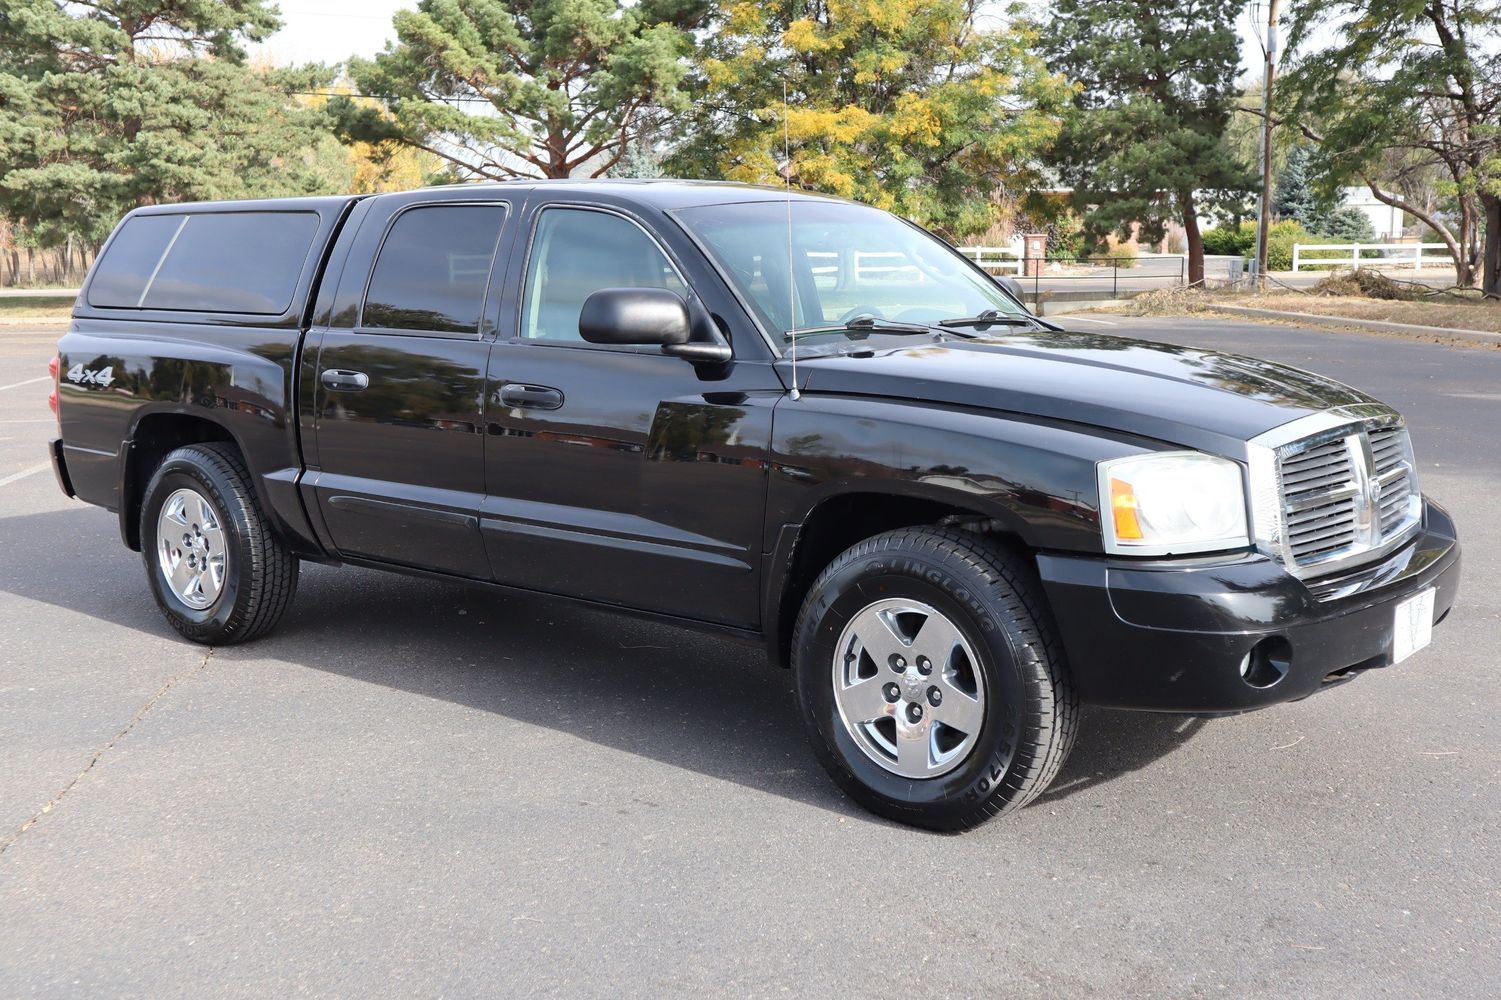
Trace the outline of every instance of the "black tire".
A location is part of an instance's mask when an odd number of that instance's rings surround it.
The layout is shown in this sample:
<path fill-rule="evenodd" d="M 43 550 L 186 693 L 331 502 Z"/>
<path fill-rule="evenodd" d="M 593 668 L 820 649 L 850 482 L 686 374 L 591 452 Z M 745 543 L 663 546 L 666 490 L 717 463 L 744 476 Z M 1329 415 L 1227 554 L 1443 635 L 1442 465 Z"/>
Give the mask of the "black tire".
<path fill-rule="evenodd" d="M 1043 792 L 1056 776 L 1075 739 L 1078 708 L 1059 643 L 1034 571 L 1023 559 L 989 537 L 958 529 L 908 528 L 873 536 L 842 553 L 820 574 L 805 599 L 794 632 L 792 659 L 797 700 L 815 753 L 837 783 L 858 802 L 879 815 L 933 830 L 960 831 L 1026 804 Z M 888 598 L 920 601 L 948 617 L 975 653 L 987 693 L 980 730 L 966 756 L 943 775 L 915 780 L 882 767 L 859 745 L 842 718 L 835 697 L 834 658 L 846 626 L 864 608 Z"/>
<path fill-rule="evenodd" d="M 174 629 L 191 641 L 212 645 L 228 645 L 256 639 L 275 626 L 294 598 L 300 562 L 270 529 L 251 485 L 250 475 L 236 447 L 221 443 L 206 443 L 182 447 L 165 456 L 146 488 L 140 512 L 140 536 L 147 575 L 155 600 Z M 159 564 L 158 523 L 164 503 L 181 489 L 191 489 L 209 503 L 222 529 L 226 557 L 222 587 L 208 607 L 194 608 L 172 591 Z"/>

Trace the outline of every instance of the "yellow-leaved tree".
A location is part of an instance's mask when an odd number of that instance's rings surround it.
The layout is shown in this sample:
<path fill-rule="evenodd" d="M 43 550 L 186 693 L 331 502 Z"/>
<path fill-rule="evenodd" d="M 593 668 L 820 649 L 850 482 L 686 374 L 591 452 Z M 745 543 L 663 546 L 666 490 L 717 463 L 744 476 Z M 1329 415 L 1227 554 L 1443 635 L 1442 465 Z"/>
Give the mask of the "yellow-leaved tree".
<path fill-rule="evenodd" d="M 444 162 L 437 156 L 424 150 L 389 139 L 374 140 L 349 140 L 342 144 L 350 172 L 348 187 L 349 193 L 366 194 L 407 190 L 452 179 L 446 172 Z M 329 97 L 337 97 L 360 109 L 364 113 L 385 118 L 391 117 L 379 100 L 355 96 L 355 89 L 349 83 L 341 81 L 333 85 L 327 93 L 306 94 L 300 99 L 308 107 L 327 110 Z"/>
<path fill-rule="evenodd" d="M 784 183 L 844 196 L 889 209 L 956 239 L 984 231 L 994 219 L 998 194 L 1035 185 L 1038 157 L 1057 134 L 1060 108 L 1070 93 L 1064 81 L 1048 72 L 1031 52 L 1034 39 L 1011 7 L 997 13 L 992 6 L 963 0 L 774 0 L 768 4 L 744 0 L 724 5 L 704 48 L 694 115 L 667 166 L 671 172 L 768 184 Z"/>

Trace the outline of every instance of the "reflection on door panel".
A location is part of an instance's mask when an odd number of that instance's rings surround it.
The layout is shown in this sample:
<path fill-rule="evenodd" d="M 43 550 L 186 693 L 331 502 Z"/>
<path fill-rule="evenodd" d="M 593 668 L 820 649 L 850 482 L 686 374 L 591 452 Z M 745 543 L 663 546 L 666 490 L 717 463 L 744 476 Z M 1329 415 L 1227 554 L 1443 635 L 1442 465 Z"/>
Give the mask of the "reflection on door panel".
<path fill-rule="evenodd" d="M 478 533 L 478 514 L 484 492 L 483 387 L 489 344 L 477 336 L 492 262 L 504 215 L 502 206 L 424 205 L 400 212 L 381 246 L 361 312 L 366 329 L 326 331 L 320 346 L 316 420 L 320 465 L 315 487 L 330 534 L 340 553 L 481 578 L 491 575 Z"/>

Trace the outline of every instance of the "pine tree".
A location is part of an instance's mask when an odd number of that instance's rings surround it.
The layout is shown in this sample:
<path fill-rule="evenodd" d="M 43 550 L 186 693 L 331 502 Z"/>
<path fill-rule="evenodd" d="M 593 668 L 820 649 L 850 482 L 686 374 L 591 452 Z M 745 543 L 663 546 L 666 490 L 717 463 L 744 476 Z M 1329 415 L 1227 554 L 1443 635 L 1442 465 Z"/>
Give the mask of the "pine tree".
<path fill-rule="evenodd" d="M 524 177 L 602 176 L 612 168 L 640 134 L 653 130 L 661 113 L 683 111 L 687 99 L 679 89 L 694 42 L 690 33 L 706 16 L 707 0 L 575 0 L 565 3 L 520 0 L 421 0 L 416 10 L 398 10 L 394 22 L 398 40 L 372 60 L 352 59 L 348 72 L 363 94 L 385 100 L 385 112 L 337 97 L 328 103 L 345 138 L 373 142 L 394 141 L 428 151 L 446 160 L 460 175 L 496 180 Z"/>
<path fill-rule="evenodd" d="M 314 114 L 298 106 L 284 91 L 318 75 L 312 70 L 291 74 L 257 72 L 245 64 L 241 42 L 264 39 L 279 23 L 264 0 L 107 0 L 87 5 L 58 3 L 54 0 L 9 0 L 0 7 L 0 161 L 8 165 L 0 184 L 0 214 L 24 223 L 49 243 L 59 243 L 70 233 L 97 244 L 125 210 L 151 202 L 325 192 L 343 187 L 342 154 Z"/>
<path fill-rule="evenodd" d="M 1226 140 L 1229 119 L 1236 102 L 1239 44 L 1236 27 L 1239 5 L 1208 0 L 1166 0 L 1145 5 L 1137 0 L 1054 0 L 1042 30 L 1042 47 L 1052 68 L 1076 83 L 1074 106 L 1055 151 L 1056 167 L 1096 234 L 1111 231 L 1127 237 L 1134 222 L 1147 240 L 1161 239 L 1167 220 L 1176 218 L 1186 230 L 1190 281 L 1203 279 L 1203 246 L 1197 219 L 1202 211 L 1235 203 L 1255 182 Z"/>
<path fill-rule="evenodd" d="M 1296 145 L 1289 150 L 1284 166 L 1275 174 L 1271 212 L 1277 219 L 1297 221 L 1311 232 L 1315 231 L 1310 222 L 1326 207 L 1316 195 L 1309 182 L 1307 174 L 1311 151 L 1306 145 Z"/>
<path fill-rule="evenodd" d="M 954 239 L 985 231 L 994 220 L 998 190 L 1022 191 L 1037 181 L 1039 155 L 1057 133 L 1057 115 L 1067 91 L 1031 52 L 1036 36 L 1024 25 L 997 27 L 970 0 L 884 0 L 880 3 L 774 1 L 724 4 L 707 45 L 694 117 L 670 164 L 674 172 L 768 184 L 784 183 L 861 200 L 909 217 Z"/>
<path fill-rule="evenodd" d="M 1290 147 L 1284 166 L 1274 176 L 1274 191 L 1271 207 L 1272 213 L 1277 219 L 1296 221 L 1309 233 L 1343 242 L 1368 242 L 1376 237 L 1368 217 L 1361 211 L 1343 205 L 1340 196 L 1328 190 L 1316 187 L 1310 175 L 1314 160 L 1314 150 L 1305 143 Z"/>
<path fill-rule="evenodd" d="M 663 171 L 660 158 L 649 141 L 638 140 L 629 144 L 619 161 L 609 172 L 609 177 L 628 179 L 649 179 L 663 177 Z"/>

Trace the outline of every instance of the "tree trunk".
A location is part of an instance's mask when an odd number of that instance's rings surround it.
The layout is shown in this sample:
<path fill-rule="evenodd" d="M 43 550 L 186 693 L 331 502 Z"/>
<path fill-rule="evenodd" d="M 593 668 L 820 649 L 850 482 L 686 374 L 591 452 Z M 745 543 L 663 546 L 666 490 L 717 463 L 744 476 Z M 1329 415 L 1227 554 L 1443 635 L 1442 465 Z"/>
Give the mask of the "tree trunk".
<path fill-rule="evenodd" d="M 1190 285 L 1202 285 L 1204 278 L 1204 248 L 1196 214 L 1195 204 L 1192 191 L 1179 192 L 1179 201 L 1182 213 L 1182 220 L 1185 231 L 1186 247 L 1188 259 L 1188 281 Z"/>
<path fill-rule="evenodd" d="M 1491 195 L 1482 195 L 1481 200 L 1484 211 L 1485 222 L 1483 239 L 1482 290 L 1488 294 L 1501 296 L 1501 196 Z"/>
<path fill-rule="evenodd" d="M 1465 248 L 1467 243 L 1463 227 L 1457 238 L 1445 223 L 1440 220 L 1435 212 L 1423 209 L 1396 196 L 1383 192 L 1370 178 L 1363 178 L 1368 188 L 1377 200 L 1412 215 L 1425 224 L 1444 242 L 1452 257 L 1456 273 L 1456 284 L 1462 287 L 1468 287 L 1474 283 L 1474 271 L 1470 268 Z"/>
<path fill-rule="evenodd" d="M 1464 287 L 1474 287 L 1480 284 L 1483 235 L 1481 231 L 1483 212 L 1471 197 L 1460 197 L 1460 243 L 1465 256 L 1464 267 L 1457 270 L 1458 284 Z"/>

